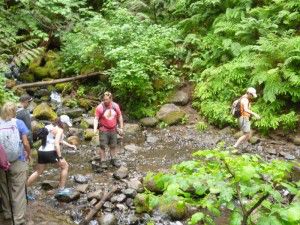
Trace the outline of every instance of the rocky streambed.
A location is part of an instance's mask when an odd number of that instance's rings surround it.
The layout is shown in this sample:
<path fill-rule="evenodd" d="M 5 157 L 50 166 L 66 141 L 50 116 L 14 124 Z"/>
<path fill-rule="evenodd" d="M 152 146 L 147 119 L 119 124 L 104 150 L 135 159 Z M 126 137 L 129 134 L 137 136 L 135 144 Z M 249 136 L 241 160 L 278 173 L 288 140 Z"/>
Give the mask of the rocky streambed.
<path fill-rule="evenodd" d="M 233 144 L 235 140 L 234 136 L 235 130 L 228 128 L 221 130 L 212 128 L 199 133 L 193 124 L 172 126 L 161 129 L 151 128 L 143 129 L 137 124 L 126 124 L 126 135 L 120 144 L 119 155 L 122 166 L 118 168 L 108 165 L 102 168 L 98 163 L 96 151 L 97 139 L 81 143 L 79 149 L 74 152 L 65 148 L 64 154 L 70 165 L 68 184 L 72 191 L 70 195 L 62 196 L 55 196 L 55 192 L 58 182 L 58 169 L 50 167 L 39 180 L 34 187 L 29 190 L 36 200 L 29 202 L 27 216 L 28 224 L 60 224 L 79 224 L 89 212 L 103 197 L 109 191 L 117 187 L 111 198 L 106 199 L 101 209 L 89 224 L 101 224 L 105 225 L 114 224 L 146 224 L 150 221 L 155 224 L 168 225 L 175 225 L 186 224 L 184 220 L 180 221 L 172 219 L 169 215 L 156 212 L 152 214 L 136 214 L 134 204 L 134 198 L 136 194 L 143 191 L 143 178 L 148 171 L 167 171 L 172 165 L 191 158 L 191 153 L 200 149 L 214 148 L 219 142 L 225 142 L 225 147 Z M 252 143 L 241 147 L 241 152 L 245 151 L 259 154 L 264 158 L 269 159 L 277 157 L 288 160 L 300 160 L 300 147 L 286 141 L 276 136 L 276 140 L 255 136 Z M 216 223 L 220 224 L 226 224 L 224 218 L 220 218 Z M 74 130 L 71 130 L 69 135 L 74 138 Z"/>

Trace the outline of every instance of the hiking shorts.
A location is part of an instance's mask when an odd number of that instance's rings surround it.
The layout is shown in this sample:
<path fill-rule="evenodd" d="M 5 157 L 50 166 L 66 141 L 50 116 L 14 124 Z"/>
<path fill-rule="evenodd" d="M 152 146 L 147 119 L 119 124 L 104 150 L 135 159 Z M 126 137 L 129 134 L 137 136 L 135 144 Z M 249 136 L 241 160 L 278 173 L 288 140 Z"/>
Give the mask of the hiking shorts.
<path fill-rule="evenodd" d="M 251 128 L 251 124 L 249 118 L 247 117 L 240 117 L 239 120 L 239 126 L 242 132 L 245 133 L 250 133 Z"/>
<path fill-rule="evenodd" d="M 100 147 L 101 149 L 105 149 L 108 146 L 112 148 L 116 147 L 117 145 L 117 132 L 108 132 L 102 131 L 99 133 Z"/>
<path fill-rule="evenodd" d="M 38 164 L 44 164 L 53 163 L 57 163 L 58 161 L 58 156 L 56 151 L 38 151 Z"/>

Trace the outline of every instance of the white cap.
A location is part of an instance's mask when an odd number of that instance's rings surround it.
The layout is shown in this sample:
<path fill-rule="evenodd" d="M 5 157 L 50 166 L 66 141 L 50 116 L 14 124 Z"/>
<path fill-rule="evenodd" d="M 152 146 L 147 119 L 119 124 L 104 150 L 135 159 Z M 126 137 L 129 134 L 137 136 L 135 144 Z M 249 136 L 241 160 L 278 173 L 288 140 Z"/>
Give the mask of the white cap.
<path fill-rule="evenodd" d="M 70 128 L 72 125 L 71 121 L 68 115 L 61 115 L 60 117 L 60 121 L 67 124 Z"/>
<path fill-rule="evenodd" d="M 255 99 L 257 97 L 256 90 L 255 88 L 251 87 L 250 86 L 247 90 L 247 93 L 252 94 L 252 95 Z"/>

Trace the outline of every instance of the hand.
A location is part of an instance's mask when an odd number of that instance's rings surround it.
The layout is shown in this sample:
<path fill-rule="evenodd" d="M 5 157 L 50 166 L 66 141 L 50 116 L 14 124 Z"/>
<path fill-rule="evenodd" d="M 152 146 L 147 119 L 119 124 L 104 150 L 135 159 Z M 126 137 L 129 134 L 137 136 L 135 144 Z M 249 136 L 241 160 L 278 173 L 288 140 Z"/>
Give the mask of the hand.
<path fill-rule="evenodd" d="M 74 150 L 78 150 L 77 149 L 76 145 L 72 145 L 71 148 L 73 148 Z"/>
<path fill-rule="evenodd" d="M 119 128 L 117 131 L 120 136 L 123 136 L 124 132 L 122 128 Z"/>
<path fill-rule="evenodd" d="M 29 162 L 31 161 L 31 156 L 27 153 L 29 152 L 24 151 L 26 161 L 30 161 Z"/>

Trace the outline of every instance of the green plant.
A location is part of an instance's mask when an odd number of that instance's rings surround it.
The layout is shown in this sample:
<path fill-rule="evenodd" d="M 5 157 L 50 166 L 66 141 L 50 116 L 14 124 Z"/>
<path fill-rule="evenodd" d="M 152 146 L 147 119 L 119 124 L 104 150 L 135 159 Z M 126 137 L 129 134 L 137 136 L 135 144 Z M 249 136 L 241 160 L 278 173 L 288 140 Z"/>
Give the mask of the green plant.
<path fill-rule="evenodd" d="M 189 115 L 185 114 L 184 117 L 181 118 L 181 124 L 183 124 L 183 125 L 188 123 L 189 119 Z"/>
<path fill-rule="evenodd" d="M 166 122 L 162 121 L 160 123 L 159 121 L 158 127 L 161 129 L 163 129 L 169 126 Z"/>
<path fill-rule="evenodd" d="M 149 192 L 149 198 L 154 195 L 158 200 L 158 207 L 172 199 L 186 204 L 190 204 L 202 210 L 191 217 L 188 224 L 198 224 L 200 221 L 209 224 L 214 224 L 213 218 L 220 215 L 226 211 L 230 211 L 230 224 L 239 224 L 243 225 L 255 223 L 256 224 L 298 224 L 300 221 L 300 216 L 298 212 L 300 205 L 299 199 L 300 195 L 300 182 L 293 182 L 288 179 L 293 165 L 287 162 L 278 160 L 273 160 L 269 162 L 263 161 L 258 155 L 232 155 L 221 146 L 215 149 L 199 151 L 192 155 L 197 158 L 190 161 L 186 161 L 172 167 L 173 171 L 169 173 L 149 174 L 147 177 L 148 184 L 152 179 L 152 182 L 162 188 L 163 192 Z"/>
<path fill-rule="evenodd" d="M 201 121 L 199 121 L 196 125 L 196 129 L 198 132 L 202 132 L 205 131 L 208 127 L 208 126 L 205 122 Z"/>

